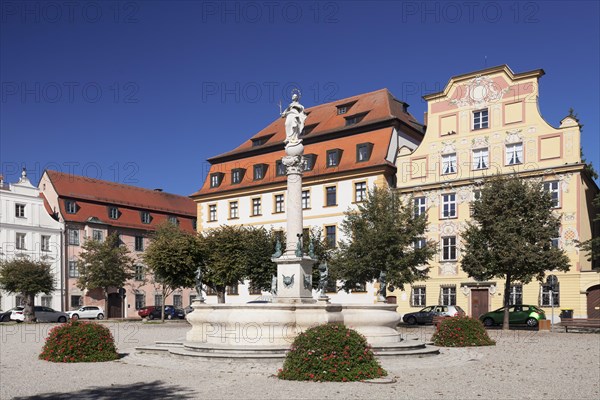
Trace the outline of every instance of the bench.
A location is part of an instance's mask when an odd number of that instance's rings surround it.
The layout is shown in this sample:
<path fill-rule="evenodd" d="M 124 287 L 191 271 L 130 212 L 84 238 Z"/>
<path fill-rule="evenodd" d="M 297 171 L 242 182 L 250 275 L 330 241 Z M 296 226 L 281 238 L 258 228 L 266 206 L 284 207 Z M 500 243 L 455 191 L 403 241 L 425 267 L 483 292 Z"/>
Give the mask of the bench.
<path fill-rule="evenodd" d="M 600 319 L 594 318 L 595 319 L 576 318 L 578 319 L 568 318 L 561 318 L 560 325 L 565 327 L 565 330 L 567 333 L 569 328 L 575 328 L 596 329 L 600 329 Z"/>

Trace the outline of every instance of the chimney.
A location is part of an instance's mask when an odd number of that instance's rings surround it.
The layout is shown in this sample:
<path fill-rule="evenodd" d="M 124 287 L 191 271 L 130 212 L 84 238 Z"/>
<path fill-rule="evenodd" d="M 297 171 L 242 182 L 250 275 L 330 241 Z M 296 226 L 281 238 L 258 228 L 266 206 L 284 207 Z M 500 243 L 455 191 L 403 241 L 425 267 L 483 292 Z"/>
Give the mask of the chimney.
<path fill-rule="evenodd" d="M 155 188 L 154 191 L 159 192 L 163 192 L 163 189 L 161 188 Z"/>

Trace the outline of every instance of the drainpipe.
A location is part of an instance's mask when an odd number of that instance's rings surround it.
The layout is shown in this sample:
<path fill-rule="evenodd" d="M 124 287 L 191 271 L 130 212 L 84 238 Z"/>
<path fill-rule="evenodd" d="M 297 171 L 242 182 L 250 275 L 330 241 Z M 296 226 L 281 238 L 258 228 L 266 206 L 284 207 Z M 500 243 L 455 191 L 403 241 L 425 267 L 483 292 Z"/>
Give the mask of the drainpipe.
<path fill-rule="evenodd" d="M 61 311 L 66 311 L 65 306 L 65 295 L 66 291 L 65 286 L 65 277 L 64 273 L 65 269 L 65 258 L 64 237 L 65 231 L 63 227 L 61 227 L 60 235 L 60 251 L 61 261 L 59 266 L 62 270 L 60 274 L 61 308 Z"/>

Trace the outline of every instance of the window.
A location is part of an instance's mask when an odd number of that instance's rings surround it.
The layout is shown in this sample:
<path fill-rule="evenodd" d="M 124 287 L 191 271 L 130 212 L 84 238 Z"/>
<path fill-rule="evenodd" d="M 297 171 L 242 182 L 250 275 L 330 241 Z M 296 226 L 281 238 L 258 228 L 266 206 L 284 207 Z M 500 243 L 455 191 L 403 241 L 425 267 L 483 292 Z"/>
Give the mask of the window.
<path fill-rule="evenodd" d="M 543 183 L 543 187 L 544 191 L 550 193 L 552 200 L 552 207 L 554 208 L 558 208 L 560 207 L 559 188 L 559 181 L 548 181 L 550 182 L 545 182 Z"/>
<path fill-rule="evenodd" d="M 552 238 L 551 241 L 551 246 L 555 248 L 559 248 L 560 246 L 560 238 Z"/>
<path fill-rule="evenodd" d="M 346 114 L 348 109 L 349 108 L 345 105 L 341 106 L 338 106 L 337 109 L 337 114 L 339 115 Z"/>
<path fill-rule="evenodd" d="M 232 171 L 231 180 L 232 184 L 237 184 L 241 183 L 242 180 L 245 172 L 245 169 L 233 169 Z"/>
<path fill-rule="evenodd" d="M 217 293 L 212 287 L 205 285 L 205 287 L 204 288 L 207 295 L 216 295 Z"/>
<path fill-rule="evenodd" d="M 282 176 L 286 175 L 286 168 L 282 161 L 281 160 L 277 160 L 276 163 L 276 176 Z"/>
<path fill-rule="evenodd" d="M 304 209 L 309 209 L 311 208 L 310 199 L 310 192 L 309 190 L 305 190 L 303 191 L 302 192 L 302 199 L 301 197 L 302 207 Z"/>
<path fill-rule="evenodd" d="M 354 184 L 355 188 L 355 202 L 362 202 L 366 200 L 367 191 L 366 186 L 366 182 L 359 182 Z"/>
<path fill-rule="evenodd" d="M 522 304 L 522 295 L 523 297 L 522 285 L 511 285 L 509 296 L 509 304 L 512 305 L 518 305 Z"/>
<path fill-rule="evenodd" d="M 25 218 L 25 204 L 17 204 L 19 203 L 15 204 L 15 217 L 20 218 Z"/>
<path fill-rule="evenodd" d="M 411 300 L 412 302 L 412 306 L 417 307 L 422 307 L 426 306 L 426 288 L 424 287 L 413 287 L 412 290 L 412 296 Z"/>
<path fill-rule="evenodd" d="M 556 290 L 552 292 L 552 299 L 550 296 L 550 290 L 549 286 L 543 285 L 542 284 L 541 293 L 540 306 L 545 307 L 560 307 L 560 296 L 559 298 L 560 291 L 559 284 L 557 284 Z"/>
<path fill-rule="evenodd" d="M 226 287 L 226 293 L 229 295 L 237 295 L 239 294 L 238 289 L 238 285 L 230 285 Z"/>
<path fill-rule="evenodd" d="M 78 245 L 80 244 L 79 237 L 79 230 L 75 229 L 68 229 L 68 244 L 71 245 Z"/>
<path fill-rule="evenodd" d="M 146 211 L 142 211 L 141 214 L 141 222 L 144 224 L 150 224 L 151 222 L 151 217 L 150 213 Z"/>
<path fill-rule="evenodd" d="M 193 230 L 196 231 L 197 229 L 197 218 L 193 218 L 192 221 L 191 220 Z"/>
<path fill-rule="evenodd" d="M 442 237 L 442 261 L 453 261 L 457 259 L 456 236 L 451 236 L 447 237 Z"/>
<path fill-rule="evenodd" d="M 335 225 L 333 226 L 326 226 L 326 239 L 329 246 L 334 247 L 335 247 L 337 242 L 336 237 L 336 227 Z"/>
<path fill-rule="evenodd" d="M 177 217 L 173 216 L 168 216 L 168 222 L 169 222 L 175 225 L 179 225 L 179 222 Z"/>
<path fill-rule="evenodd" d="M 476 111 L 473 112 L 473 130 L 483 129 L 488 128 L 488 111 L 489 110 L 485 109 L 484 110 L 480 110 Z"/>
<path fill-rule="evenodd" d="M 92 232 L 92 239 L 97 241 L 102 242 L 103 240 L 103 231 L 94 229 Z"/>
<path fill-rule="evenodd" d="M 356 156 L 356 160 L 357 162 L 361 162 L 368 161 L 370 158 L 371 153 L 373 145 L 372 143 L 363 143 L 357 145 Z"/>
<path fill-rule="evenodd" d="M 115 220 L 119 218 L 119 211 L 117 207 L 109 207 L 109 218 L 111 219 L 115 219 Z"/>
<path fill-rule="evenodd" d="M 521 164 L 523 161 L 523 143 L 517 143 L 513 144 L 506 145 L 506 165 L 512 165 Z"/>
<path fill-rule="evenodd" d="M 209 210 L 209 221 L 212 222 L 216 221 L 217 219 L 217 206 L 216 204 L 212 204 L 208 206 Z"/>
<path fill-rule="evenodd" d="M 213 188 L 217 187 L 220 185 L 222 178 L 222 173 L 214 173 L 210 175 L 210 187 Z"/>
<path fill-rule="evenodd" d="M 270 135 L 264 136 L 259 138 L 251 139 L 252 143 L 252 147 L 256 147 L 261 146 L 268 142 L 268 140 L 273 136 L 272 134 Z"/>
<path fill-rule="evenodd" d="M 145 273 L 143 265 L 139 265 L 139 264 L 134 266 L 134 280 L 139 281 L 143 281 L 145 278 Z"/>
<path fill-rule="evenodd" d="M 307 154 L 303 156 L 304 161 L 303 166 L 303 171 L 309 171 L 313 170 L 316 160 L 316 155 L 314 154 Z"/>
<path fill-rule="evenodd" d="M 474 216 L 474 212 L 473 203 L 481 199 L 481 190 L 474 190 L 473 193 L 473 199 L 471 203 L 470 204 L 470 216 Z"/>
<path fill-rule="evenodd" d="M 238 202 L 236 201 L 234 201 L 229 203 L 229 218 L 232 219 L 236 219 L 239 217 L 238 212 Z"/>
<path fill-rule="evenodd" d="M 16 242 L 15 240 L 16 249 L 23 250 L 27 249 L 26 248 L 26 234 L 24 233 L 16 233 Z"/>
<path fill-rule="evenodd" d="M 77 206 L 75 201 L 67 200 L 66 202 L 65 200 L 65 205 L 66 213 L 71 214 L 75 214 L 77 211 Z"/>
<path fill-rule="evenodd" d="M 249 289 L 249 294 L 252 295 L 261 295 L 262 293 L 261 289 L 252 282 L 250 282 Z"/>
<path fill-rule="evenodd" d="M 441 288 L 441 304 L 446 306 L 451 305 L 456 305 L 456 288 L 454 287 L 445 287 Z"/>
<path fill-rule="evenodd" d="M 252 215 L 255 216 L 260 216 L 262 212 L 261 201 L 261 199 L 259 198 L 255 198 L 253 199 L 252 200 Z"/>
<path fill-rule="evenodd" d="M 189 303 L 191 306 L 193 302 L 197 297 L 197 295 L 191 294 L 189 296 Z"/>
<path fill-rule="evenodd" d="M 73 308 L 78 308 L 83 304 L 82 299 L 83 301 L 82 296 L 78 295 L 74 295 L 70 296 L 70 307 Z"/>
<path fill-rule="evenodd" d="M 182 308 L 183 304 L 182 299 L 182 295 L 180 294 L 174 294 L 173 297 L 173 306 L 176 308 Z"/>
<path fill-rule="evenodd" d="M 455 173 L 457 172 L 457 160 L 456 153 L 452 153 L 452 154 L 443 155 L 442 158 L 442 174 L 446 174 Z"/>
<path fill-rule="evenodd" d="M 68 268 L 69 268 L 68 272 L 68 276 L 71 278 L 78 278 L 79 276 L 79 272 L 78 268 L 77 261 L 69 261 L 68 264 Z"/>
<path fill-rule="evenodd" d="M 41 306 L 51 308 L 52 306 L 52 296 L 41 296 Z"/>
<path fill-rule="evenodd" d="M 337 205 L 337 201 L 336 190 L 337 190 L 336 186 L 329 186 L 331 187 L 326 187 L 326 206 L 333 206 Z"/>
<path fill-rule="evenodd" d="M 417 217 L 426 212 L 426 197 L 417 197 L 413 199 L 414 205 L 414 216 Z"/>
<path fill-rule="evenodd" d="M 258 165 L 254 165 L 254 172 L 253 177 L 254 175 L 254 180 L 260 180 L 264 178 L 265 176 L 265 165 L 263 164 L 256 164 Z"/>
<path fill-rule="evenodd" d="M 472 151 L 472 163 L 473 161 L 472 169 L 474 170 L 487 169 L 489 166 L 489 152 L 487 148 L 477 149 Z"/>
<path fill-rule="evenodd" d="M 333 167 L 338 166 L 341 158 L 341 150 L 339 149 L 334 149 L 332 150 L 328 150 L 327 153 L 327 167 Z"/>
<path fill-rule="evenodd" d="M 356 124 L 362 121 L 362 120 L 366 114 L 358 114 L 360 115 L 349 116 L 351 117 L 346 117 L 345 127 L 346 126 L 348 126 Z"/>
<path fill-rule="evenodd" d="M 453 193 L 447 194 L 442 195 L 442 218 L 454 218 L 457 216 L 456 201 L 456 195 Z"/>
<path fill-rule="evenodd" d="M 283 213 L 285 210 L 284 200 L 284 196 L 283 194 L 279 194 L 274 196 L 275 202 L 275 213 Z"/>
<path fill-rule="evenodd" d="M 426 246 L 427 242 L 426 238 L 418 238 L 414 241 L 413 246 L 415 250 L 424 248 Z"/>
<path fill-rule="evenodd" d="M 48 252 L 50 251 L 50 236 L 44 235 L 42 235 L 41 238 L 41 251 Z"/>
<path fill-rule="evenodd" d="M 138 310 L 144 307 L 145 307 L 145 296 L 144 294 L 136 293 L 135 296 L 135 309 Z"/>
<path fill-rule="evenodd" d="M 136 236 L 135 239 L 135 251 L 144 251 L 144 238 L 141 236 Z"/>
<path fill-rule="evenodd" d="M 163 299 L 161 294 L 155 294 L 155 302 L 154 300 L 155 306 L 162 306 L 163 304 Z"/>

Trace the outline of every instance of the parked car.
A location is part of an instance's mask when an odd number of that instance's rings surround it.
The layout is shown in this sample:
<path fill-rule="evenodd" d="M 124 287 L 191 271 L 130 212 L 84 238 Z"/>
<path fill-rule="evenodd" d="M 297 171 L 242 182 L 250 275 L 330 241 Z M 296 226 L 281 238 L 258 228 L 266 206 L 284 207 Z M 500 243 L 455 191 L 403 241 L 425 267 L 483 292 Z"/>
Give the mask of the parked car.
<path fill-rule="evenodd" d="M 532 305 L 513 305 L 509 307 L 509 325 L 517 325 L 522 324 L 531 327 L 536 327 L 540 320 L 546 320 L 545 312 L 536 306 Z M 481 315 L 479 319 L 480 319 L 486 327 L 503 324 L 505 306 L 496 310 Z"/>
<path fill-rule="evenodd" d="M 56 311 L 52 308 L 41 306 L 34 306 L 35 318 L 37 322 L 58 322 L 62 323 L 66 322 L 69 318 L 68 314 L 60 311 Z M 19 322 L 24 322 L 24 307 L 20 306 L 14 308 L 11 314 L 10 319 Z"/>
<path fill-rule="evenodd" d="M 177 319 L 175 318 L 183 319 L 185 318 L 185 314 L 184 310 L 180 308 L 176 308 L 171 305 L 165 305 L 164 308 L 164 315 L 165 319 Z M 156 307 L 149 313 L 147 318 L 150 320 L 157 319 L 161 319 L 161 311 L 160 307 Z"/>
<path fill-rule="evenodd" d="M 155 309 L 155 306 L 147 306 L 140 308 L 138 311 L 138 315 L 143 318 L 147 318 L 151 312 Z"/>
<path fill-rule="evenodd" d="M 14 311 L 16 307 L 5 311 L 0 311 L 0 322 L 6 322 L 10 321 L 10 314 L 11 316 L 13 309 Z"/>
<path fill-rule="evenodd" d="M 433 323 L 433 316 L 446 316 L 451 317 L 459 315 L 464 316 L 465 314 L 464 310 L 458 306 L 436 305 L 434 306 L 428 306 L 416 312 L 408 313 L 403 316 L 403 320 L 405 323 L 413 325 L 418 324 L 422 324 Z"/>
<path fill-rule="evenodd" d="M 100 320 L 104 319 L 104 310 L 102 307 L 94 306 L 83 306 L 77 310 L 66 311 L 69 317 L 76 320 L 81 318 L 82 319 L 96 319 Z"/>
<path fill-rule="evenodd" d="M 247 304 L 266 303 L 271 303 L 272 301 L 272 296 L 268 295 L 263 295 L 251 301 L 248 301 Z"/>

